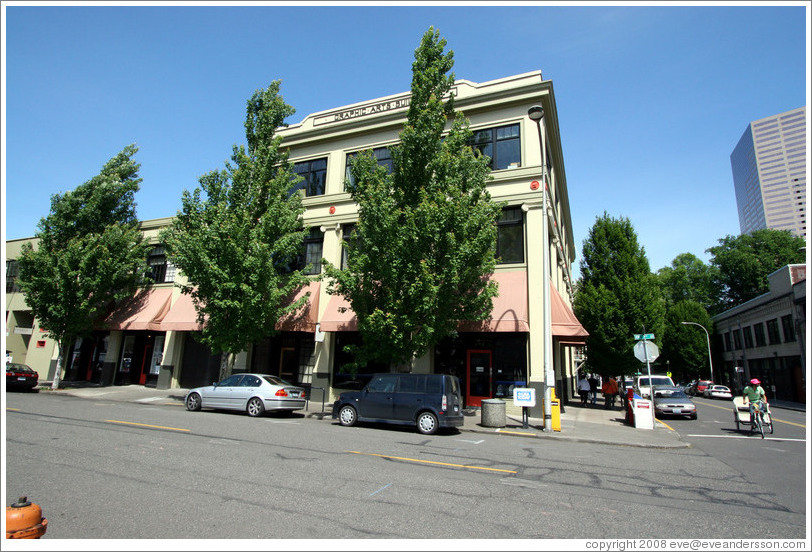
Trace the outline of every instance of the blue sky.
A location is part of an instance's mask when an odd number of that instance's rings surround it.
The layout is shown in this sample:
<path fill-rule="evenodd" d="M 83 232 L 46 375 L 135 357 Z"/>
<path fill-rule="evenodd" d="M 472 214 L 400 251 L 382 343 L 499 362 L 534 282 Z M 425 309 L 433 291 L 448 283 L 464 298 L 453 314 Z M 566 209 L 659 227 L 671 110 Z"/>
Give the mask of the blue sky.
<path fill-rule="evenodd" d="M 435 26 L 455 53 L 455 77 L 480 82 L 540 69 L 554 83 L 578 258 L 590 227 L 601 214 L 629 218 L 655 271 L 688 251 L 707 261 L 706 249 L 739 229 L 729 156 L 750 121 L 807 105 L 808 93 L 809 2 L 711 5 L 559 5 L 524 3 L 518 6 L 426 5 L 287 6 L 254 3 L 244 6 L 147 5 L 133 6 L 24 6 L 4 1 L 3 221 L 6 240 L 32 236 L 40 219 L 48 214 L 51 194 L 67 191 L 95 176 L 106 161 L 130 143 L 138 144 L 143 182 L 136 198 L 141 220 L 172 216 L 179 210 L 182 190 L 195 188 L 202 173 L 222 168 L 234 144 L 244 144 L 245 101 L 255 90 L 281 78 L 283 98 L 297 110 L 290 124 L 314 112 L 409 90 L 414 49 L 429 26 Z"/>

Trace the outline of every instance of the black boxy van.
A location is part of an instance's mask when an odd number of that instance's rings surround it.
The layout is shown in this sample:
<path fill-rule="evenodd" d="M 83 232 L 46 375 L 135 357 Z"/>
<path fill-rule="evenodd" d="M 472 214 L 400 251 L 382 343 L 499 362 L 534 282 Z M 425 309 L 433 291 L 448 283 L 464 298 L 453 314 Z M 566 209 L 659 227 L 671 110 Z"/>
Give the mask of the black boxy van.
<path fill-rule="evenodd" d="M 463 425 L 463 405 L 459 380 L 456 376 L 440 374 L 407 374 L 384 373 L 373 375 L 370 381 L 362 390 L 341 393 L 333 405 L 332 418 L 337 419 L 342 426 L 354 426 L 358 421 L 367 422 L 380 422 L 405 425 L 415 425 L 421 434 L 434 434 L 438 428 L 458 427 Z"/>

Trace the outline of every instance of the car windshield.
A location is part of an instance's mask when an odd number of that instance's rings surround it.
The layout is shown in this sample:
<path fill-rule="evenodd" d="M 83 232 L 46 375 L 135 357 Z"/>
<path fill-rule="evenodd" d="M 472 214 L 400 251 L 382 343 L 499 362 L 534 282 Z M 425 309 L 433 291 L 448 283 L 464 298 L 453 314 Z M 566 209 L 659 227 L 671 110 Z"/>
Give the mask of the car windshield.
<path fill-rule="evenodd" d="M 655 388 L 655 398 L 666 398 L 670 399 L 679 398 L 687 398 L 686 394 L 680 390 L 670 390 L 672 389 L 664 390 L 660 390 Z"/>
<path fill-rule="evenodd" d="M 656 386 L 658 385 L 669 386 L 671 385 L 671 381 L 667 378 L 662 378 L 652 377 L 651 380 L 648 377 L 639 379 L 639 386 L 649 386 L 651 385 L 650 380 Z"/>
<path fill-rule="evenodd" d="M 262 377 L 264 380 L 273 385 L 282 386 L 291 386 L 292 384 L 280 378 L 275 376 L 266 375 Z"/>

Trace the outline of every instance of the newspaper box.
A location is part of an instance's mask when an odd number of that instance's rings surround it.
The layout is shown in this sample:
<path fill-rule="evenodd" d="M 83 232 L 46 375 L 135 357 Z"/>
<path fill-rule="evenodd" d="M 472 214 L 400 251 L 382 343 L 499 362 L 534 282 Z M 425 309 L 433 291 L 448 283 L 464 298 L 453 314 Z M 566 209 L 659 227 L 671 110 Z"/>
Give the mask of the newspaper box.
<path fill-rule="evenodd" d="M 632 410 L 635 428 L 650 429 L 654 429 L 654 412 L 653 403 L 651 400 L 634 397 L 632 400 Z"/>

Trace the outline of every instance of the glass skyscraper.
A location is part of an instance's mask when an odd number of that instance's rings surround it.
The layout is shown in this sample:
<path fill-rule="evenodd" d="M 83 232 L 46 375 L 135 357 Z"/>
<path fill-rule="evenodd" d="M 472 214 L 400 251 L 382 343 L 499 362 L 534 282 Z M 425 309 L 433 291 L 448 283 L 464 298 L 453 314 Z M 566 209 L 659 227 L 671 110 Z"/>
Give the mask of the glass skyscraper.
<path fill-rule="evenodd" d="M 791 231 L 795 235 L 805 238 L 807 233 L 806 205 L 806 106 L 800 108 L 750 122 L 730 156 L 741 232 L 745 234 L 758 229 L 769 228 Z"/>

